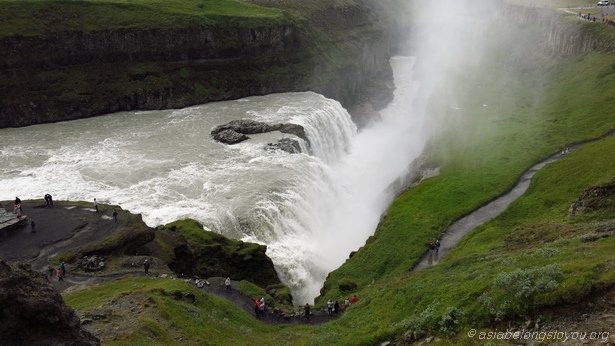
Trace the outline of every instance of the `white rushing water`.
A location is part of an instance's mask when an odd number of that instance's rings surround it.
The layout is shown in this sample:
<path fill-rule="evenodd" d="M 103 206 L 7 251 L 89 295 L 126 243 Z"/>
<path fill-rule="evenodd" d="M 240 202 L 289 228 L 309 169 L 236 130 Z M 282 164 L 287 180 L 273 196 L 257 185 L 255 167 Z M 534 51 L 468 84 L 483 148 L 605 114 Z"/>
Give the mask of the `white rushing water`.
<path fill-rule="evenodd" d="M 283 282 L 290 286 L 297 304 L 313 301 L 328 273 L 343 263 L 351 251 L 357 250 L 374 231 L 381 215 L 393 196 L 383 193 L 394 180 L 405 173 L 410 162 L 419 155 L 426 140 L 423 127 L 423 112 L 412 109 L 417 86 L 412 80 L 413 58 L 400 57 L 392 59 L 397 89 L 394 101 L 382 114 L 382 121 L 358 133 L 348 114 L 338 102 L 310 92 L 279 94 L 208 104 L 177 110 L 120 113 L 74 121 L 0 130 L 0 200 L 10 200 L 17 196 L 23 199 L 37 199 L 50 192 L 56 200 L 83 200 L 118 205 L 129 211 L 142 214 L 145 222 L 152 227 L 185 218 L 194 218 L 210 229 L 231 237 L 265 244 Z M 313 155 L 262 150 L 266 144 L 291 135 L 276 133 L 253 135 L 250 140 L 231 146 L 215 143 L 208 134 L 216 126 L 235 119 L 252 119 L 269 123 L 287 122 L 304 125 L 311 143 Z"/>

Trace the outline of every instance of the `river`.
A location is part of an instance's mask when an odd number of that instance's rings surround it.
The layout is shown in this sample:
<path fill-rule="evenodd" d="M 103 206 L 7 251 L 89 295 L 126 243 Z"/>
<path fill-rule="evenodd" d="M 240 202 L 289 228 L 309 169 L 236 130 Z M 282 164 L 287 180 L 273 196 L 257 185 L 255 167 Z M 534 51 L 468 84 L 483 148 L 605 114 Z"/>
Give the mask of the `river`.
<path fill-rule="evenodd" d="M 83 200 L 121 206 L 125 210 L 141 214 L 148 225 L 154 227 L 180 219 L 191 218 L 198 220 L 208 229 L 234 238 L 266 244 L 282 281 L 292 289 L 296 304 L 311 303 L 318 294 L 326 275 L 345 261 L 351 251 L 357 250 L 374 231 L 381 215 L 393 198 L 389 185 L 407 172 L 409 163 L 419 156 L 427 139 L 424 129 L 424 112 L 412 108 L 419 86 L 412 78 L 415 59 L 411 57 L 395 57 L 390 61 L 394 71 L 396 88 L 394 100 L 382 113 L 382 121 L 358 132 L 349 115 L 338 102 L 311 92 L 276 94 L 207 104 L 175 110 L 123 112 L 80 120 L 0 130 L 0 200 L 11 200 L 16 196 L 25 199 L 41 199 L 47 192 L 57 200 Z M 250 140 L 230 146 L 214 142 L 210 135 L 211 129 L 234 119 L 251 119 L 269 123 L 288 122 L 305 126 L 313 153 L 291 154 L 263 149 L 267 144 L 292 135 L 277 133 L 252 135 Z"/>

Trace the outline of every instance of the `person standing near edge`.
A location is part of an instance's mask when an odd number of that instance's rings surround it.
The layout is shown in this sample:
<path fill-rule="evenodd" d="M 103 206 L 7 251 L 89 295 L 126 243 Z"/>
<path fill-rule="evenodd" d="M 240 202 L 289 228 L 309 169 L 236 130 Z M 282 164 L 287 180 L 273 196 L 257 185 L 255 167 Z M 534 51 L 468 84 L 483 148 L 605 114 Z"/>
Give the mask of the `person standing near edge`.
<path fill-rule="evenodd" d="M 98 209 L 98 205 L 97 200 L 98 199 L 94 198 L 94 205 L 96 212 L 100 211 Z"/>

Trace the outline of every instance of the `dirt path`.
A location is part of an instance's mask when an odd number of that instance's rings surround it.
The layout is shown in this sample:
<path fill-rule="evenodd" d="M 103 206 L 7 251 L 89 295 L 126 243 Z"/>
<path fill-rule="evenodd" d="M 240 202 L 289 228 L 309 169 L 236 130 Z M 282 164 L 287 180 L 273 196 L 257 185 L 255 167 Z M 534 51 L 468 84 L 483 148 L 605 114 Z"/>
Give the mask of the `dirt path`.
<path fill-rule="evenodd" d="M 526 192 L 535 173 L 548 164 L 562 158 L 565 154 L 557 153 L 537 163 L 524 172 L 513 189 L 464 217 L 456 221 L 447 228 L 440 238 L 441 248 L 435 253 L 426 252 L 418 263 L 413 267 L 411 271 L 416 271 L 424 268 L 428 266 L 437 264 L 465 235 L 475 228 L 493 219 L 499 215 L 515 200 Z M 572 145 L 568 148 L 572 151 L 586 144 L 594 142 L 615 135 L 615 131 L 611 131 L 605 135 L 596 139 L 590 140 Z"/>

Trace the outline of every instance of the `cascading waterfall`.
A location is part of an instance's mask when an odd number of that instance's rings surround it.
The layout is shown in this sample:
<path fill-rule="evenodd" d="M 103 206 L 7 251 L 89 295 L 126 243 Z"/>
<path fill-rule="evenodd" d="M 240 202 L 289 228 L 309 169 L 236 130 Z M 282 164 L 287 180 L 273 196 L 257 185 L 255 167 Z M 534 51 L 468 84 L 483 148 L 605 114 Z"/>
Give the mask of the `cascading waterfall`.
<path fill-rule="evenodd" d="M 232 237 L 266 244 L 282 280 L 291 287 L 296 303 L 310 302 L 317 294 L 328 272 L 336 268 L 373 233 L 380 216 L 393 196 L 384 192 L 393 181 L 405 173 L 410 162 L 419 155 L 426 140 L 422 126 L 422 112 L 412 110 L 412 102 L 418 86 L 412 81 L 413 58 L 397 58 L 392 60 L 396 78 L 397 91 L 393 104 L 382 112 L 383 121 L 358 133 L 348 114 L 337 102 L 311 92 L 269 95 L 208 104 L 177 110 L 120 113 L 68 122 L 0 130 L 3 140 L 0 146 L 0 200 L 10 200 L 17 196 L 23 199 L 37 199 L 50 192 L 56 200 L 82 200 L 117 205 L 134 213 L 140 213 L 147 224 L 153 227 L 184 218 L 196 219 L 209 229 Z M 241 118 L 273 123 L 285 122 L 303 125 L 310 140 L 312 155 L 262 150 L 268 143 L 290 135 L 278 133 L 254 135 L 250 140 L 230 146 L 212 142 L 209 133 L 215 126 Z"/>

